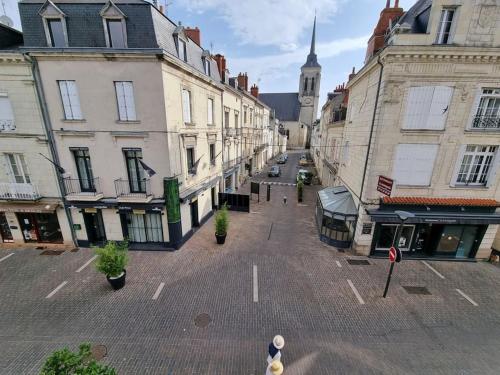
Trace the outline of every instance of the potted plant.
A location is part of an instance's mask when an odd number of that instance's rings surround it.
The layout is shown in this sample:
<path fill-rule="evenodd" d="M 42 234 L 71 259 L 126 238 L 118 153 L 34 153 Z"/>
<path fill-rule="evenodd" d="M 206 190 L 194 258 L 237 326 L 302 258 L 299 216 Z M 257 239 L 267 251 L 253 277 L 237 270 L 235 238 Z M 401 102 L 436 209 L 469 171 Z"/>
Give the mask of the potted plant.
<path fill-rule="evenodd" d="M 215 218 L 215 234 L 217 242 L 217 244 L 224 244 L 227 235 L 228 223 L 229 220 L 228 215 L 228 210 L 226 204 L 224 204 L 224 206 L 218 211 L 217 212 Z"/>
<path fill-rule="evenodd" d="M 128 262 L 128 257 L 127 253 L 128 249 L 128 242 L 119 243 L 112 241 L 108 241 L 104 247 L 98 248 L 95 250 L 98 257 L 96 263 L 96 267 L 98 271 L 106 275 L 107 280 L 115 290 L 121 289 L 125 284 L 126 272 L 125 268 Z"/>
<path fill-rule="evenodd" d="M 90 344 L 81 344 L 78 352 L 73 352 L 66 348 L 56 351 L 49 356 L 45 362 L 40 374 L 43 375 L 65 375 L 82 374 L 105 375 L 117 375 L 116 371 L 110 367 L 98 364 L 92 357 L 92 353 Z"/>
<path fill-rule="evenodd" d="M 302 202 L 303 200 L 303 194 L 304 184 L 302 180 L 299 180 L 297 184 L 297 188 L 298 202 Z"/>

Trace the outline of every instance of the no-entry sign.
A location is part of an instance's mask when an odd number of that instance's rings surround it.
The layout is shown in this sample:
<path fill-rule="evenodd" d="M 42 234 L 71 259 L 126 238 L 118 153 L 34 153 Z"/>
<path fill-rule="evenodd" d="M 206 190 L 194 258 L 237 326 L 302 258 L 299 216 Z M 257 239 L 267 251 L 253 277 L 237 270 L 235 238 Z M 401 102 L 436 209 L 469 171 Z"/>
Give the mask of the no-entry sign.
<path fill-rule="evenodd" d="M 400 262 L 402 257 L 402 255 L 401 251 L 393 246 L 392 246 L 389 251 L 389 259 L 391 263 L 398 262 Z"/>

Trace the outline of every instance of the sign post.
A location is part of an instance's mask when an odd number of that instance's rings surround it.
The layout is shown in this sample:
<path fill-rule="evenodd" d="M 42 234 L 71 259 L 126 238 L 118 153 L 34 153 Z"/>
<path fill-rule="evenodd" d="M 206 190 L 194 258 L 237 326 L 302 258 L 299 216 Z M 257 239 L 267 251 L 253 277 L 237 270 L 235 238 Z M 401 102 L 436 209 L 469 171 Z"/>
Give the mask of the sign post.
<path fill-rule="evenodd" d="M 389 272 L 384 291 L 383 298 L 386 298 L 392 275 L 395 263 L 401 261 L 402 257 L 401 251 L 392 245 L 389 251 L 389 257 L 390 263 L 391 263 Z"/>

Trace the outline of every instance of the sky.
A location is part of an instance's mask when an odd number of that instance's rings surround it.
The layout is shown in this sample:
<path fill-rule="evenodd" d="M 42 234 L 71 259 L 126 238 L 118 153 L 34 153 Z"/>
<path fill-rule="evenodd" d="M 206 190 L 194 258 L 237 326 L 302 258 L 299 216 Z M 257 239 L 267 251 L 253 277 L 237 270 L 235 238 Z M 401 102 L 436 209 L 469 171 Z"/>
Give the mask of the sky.
<path fill-rule="evenodd" d="M 346 80 L 353 67 L 358 71 L 363 65 L 367 41 L 373 31 L 386 0 L 191 0 L 157 0 L 166 7 L 168 17 L 175 22 L 181 21 L 184 26 L 197 27 L 201 29 L 201 41 L 204 48 L 225 55 L 231 76 L 235 76 L 240 72 L 248 72 L 250 85 L 257 82 L 260 92 L 298 92 L 300 68 L 305 62 L 310 46 L 314 16 L 316 11 L 317 17 L 316 50 L 318 61 L 322 67 L 320 108 L 326 99 L 326 94 Z M 14 27 L 21 29 L 16 0 L 0 0 L 4 5 L 6 14 L 14 20 Z M 417 0 L 400 0 L 400 6 L 407 10 Z M 4 11 L 0 6 L 0 15 Z"/>

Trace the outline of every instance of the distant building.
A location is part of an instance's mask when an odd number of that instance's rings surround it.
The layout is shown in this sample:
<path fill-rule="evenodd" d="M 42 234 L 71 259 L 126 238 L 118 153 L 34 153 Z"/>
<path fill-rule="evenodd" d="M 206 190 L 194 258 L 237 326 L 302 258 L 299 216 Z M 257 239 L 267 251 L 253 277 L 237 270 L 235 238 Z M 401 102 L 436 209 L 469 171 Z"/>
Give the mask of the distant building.
<path fill-rule="evenodd" d="M 312 127 L 316 119 L 318 106 L 321 75 L 321 67 L 317 60 L 317 56 L 315 52 L 315 42 L 316 20 L 315 18 L 313 29 L 310 51 L 305 64 L 301 68 L 301 73 L 299 83 L 299 92 L 285 93 L 260 93 L 259 98 L 275 111 L 276 116 L 280 121 L 288 138 L 288 148 L 305 148 L 309 146 Z"/>

